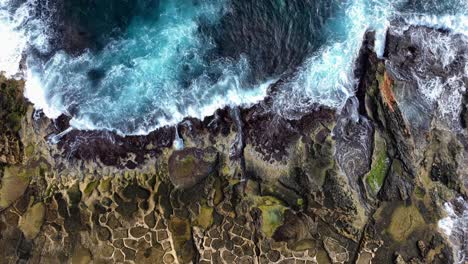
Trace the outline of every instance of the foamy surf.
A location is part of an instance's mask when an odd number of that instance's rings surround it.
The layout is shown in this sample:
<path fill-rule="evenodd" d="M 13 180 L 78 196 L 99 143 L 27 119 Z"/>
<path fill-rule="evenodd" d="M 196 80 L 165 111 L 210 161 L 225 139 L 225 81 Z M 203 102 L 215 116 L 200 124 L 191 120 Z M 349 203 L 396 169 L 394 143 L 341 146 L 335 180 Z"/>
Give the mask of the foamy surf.
<path fill-rule="evenodd" d="M 445 212 L 447 216 L 438 222 L 438 227 L 442 233 L 446 236 L 453 246 L 453 250 L 455 258 L 455 263 L 460 264 L 465 264 L 468 260 L 468 203 L 461 197 L 457 197 L 454 201 L 445 203 L 444 206 Z"/>
<path fill-rule="evenodd" d="M 9 8 L 10 1 L 6 0 L 0 0 L 0 34 L 1 38 L 0 59 L 0 71 L 4 73 L 7 77 L 11 77 L 15 75 L 19 72 L 19 67 L 22 57 L 22 56 L 27 44 L 27 38 L 21 30 L 21 25 L 25 19 L 27 19 L 28 15 L 22 7 L 11 14 Z"/>
<path fill-rule="evenodd" d="M 39 1 L 28 0 L 14 9 L 12 1 L 0 0 L 0 33 L 6 37 L 6 46 L 0 50 L 0 68 L 8 77 L 17 74 L 23 54 L 27 54 L 27 71 L 22 74 L 27 79 L 25 95 L 38 109 L 42 109 L 47 117 L 56 118 L 62 114 L 70 115 L 73 129 L 88 130 L 111 130 L 123 135 L 144 135 L 162 126 L 174 125 L 189 116 L 201 119 L 226 106 L 249 106 L 265 98 L 269 86 L 283 76 L 272 76 L 268 79 L 251 81 L 251 58 L 245 57 L 238 60 L 227 58 L 211 61 L 205 61 L 210 49 L 217 48 L 209 38 L 200 37 L 197 26 L 200 18 L 215 24 L 229 9 L 228 1 L 224 2 L 204 0 L 198 6 L 183 0 L 162 2 L 157 22 L 137 18 L 130 23 L 121 37 L 112 40 L 98 52 L 86 51 L 79 56 L 73 56 L 59 50 L 44 62 L 27 53 L 32 49 L 45 53 L 53 51 L 48 40 L 54 30 L 48 30 L 49 16 L 32 16 Z M 352 96 L 357 82 L 353 75 L 353 67 L 366 30 L 374 30 L 376 34 L 375 52 L 380 56 L 384 54 L 386 32 L 392 20 L 402 18 L 408 25 L 420 25 L 438 28 L 466 36 L 468 27 L 465 2 L 453 0 L 446 3 L 427 3 L 419 14 L 416 8 L 406 10 L 407 1 L 368 0 L 336 1 L 339 8 L 330 18 L 323 18 L 325 42 L 317 49 L 288 77 L 275 99 L 275 110 L 287 118 L 294 118 L 303 111 L 307 111 L 311 105 L 317 104 L 339 109 Z M 444 94 L 441 90 L 447 82 L 456 83 L 454 78 L 439 84 L 437 79 L 421 80 L 421 87 L 432 90 L 427 93 L 430 101 L 438 101 Z M 455 108 L 441 108 L 441 114 L 456 116 L 458 103 L 454 102 Z M 46 2 L 39 7 L 47 9 L 54 4 Z M 441 38 L 439 45 L 451 50 Z M 437 14 L 430 13 L 431 9 L 437 10 Z M 54 13 L 51 8 L 46 14 Z"/>
<path fill-rule="evenodd" d="M 405 19 L 406 23 L 413 25 L 418 25 L 425 26 L 433 28 L 449 30 L 453 33 L 464 34 L 462 35 L 468 36 L 468 15 L 459 14 L 457 15 L 444 15 L 440 16 L 432 15 L 413 15 L 412 17 Z"/>
<path fill-rule="evenodd" d="M 384 50 L 386 29 L 389 24 L 389 20 L 396 10 L 392 6 L 398 2 L 391 4 L 386 1 L 375 1 L 359 0 L 344 2 L 336 17 L 327 23 L 326 30 L 332 32 L 326 44 L 311 56 L 297 73 L 276 98 L 276 109 L 284 116 L 288 118 L 294 118 L 312 104 L 324 105 L 333 108 L 341 109 L 348 98 L 354 95 L 354 91 L 357 81 L 353 75 L 354 63 L 361 47 L 364 35 L 367 30 L 376 30 L 376 42 L 375 51 L 381 56 Z"/>

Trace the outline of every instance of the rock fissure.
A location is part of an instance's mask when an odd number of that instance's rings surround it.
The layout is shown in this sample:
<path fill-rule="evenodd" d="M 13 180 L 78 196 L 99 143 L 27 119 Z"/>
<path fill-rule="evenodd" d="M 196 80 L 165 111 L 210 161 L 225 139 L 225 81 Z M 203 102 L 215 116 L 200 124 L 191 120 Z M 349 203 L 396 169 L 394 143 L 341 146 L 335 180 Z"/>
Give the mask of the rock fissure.
<path fill-rule="evenodd" d="M 341 112 L 318 106 L 298 119 L 288 120 L 274 111 L 275 86 L 264 100 L 248 108 L 225 108 L 202 120 L 187 118 L 176 127 L 161 128 L 145 136 L 123 137 L 108 131 L 91 131 L 67 130 L 70 119 L 64 116 L 52 121 L 34 111 L 22 98 L 23 82 L 1 78 L 1 104 L 0 117 L 8 121 L 0 125 L 8 128 L 0 131 L 0 246 L 6 263 L 28 262 L 43 263 L 191 263 L 403 263 L 451 263 L 454 259 L 449 238 L 436 230 L 436 222 L 443 217 L 444 203 L 466 194 L 466 160 L 468 147 L 463 120 L 464 109 L 458 117 L 461 129 L 454 129 L 454 124 L 438 115 L 441 105 L 424 101 L 427 91 L 410 72 L 416 69 L 439 76 L 460 72 L 463 63 L 452 63 L 444 68 L 437 54 L 429 54 L 421 42 L 449 34 L 425 27 L 408 27 L 403 31 L 392 30 L 392 24 L 388 31 L 384 58 L 378 58 L 374 51 L 374 33 L 367 32 L 354 71 L 358 84 L 355 98 L 351 98 Z M 184 148 L 173 148 L 174 139 L 183 139 Z M 51 135 L 60 135 L 60 140 L 54 145 L 47 141 Z M 432 65 L 424 64 L 423 55 Z"/>

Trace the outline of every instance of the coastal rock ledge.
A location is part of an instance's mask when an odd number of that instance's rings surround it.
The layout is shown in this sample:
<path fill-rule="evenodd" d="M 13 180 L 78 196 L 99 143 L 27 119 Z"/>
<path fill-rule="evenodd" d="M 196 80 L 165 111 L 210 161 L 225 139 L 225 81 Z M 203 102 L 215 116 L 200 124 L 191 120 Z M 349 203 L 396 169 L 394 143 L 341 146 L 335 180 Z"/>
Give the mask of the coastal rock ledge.
<path fill-rule="evenodd" d="M 451 37 L 454 44 L 453 59 L 447 64 L 439 53 L 429 50 L 424 44 L 449 33 L 431 28 L 407 26 L 405 30 L 393 30 L 392 25 L 388 30 L 384 57 L 379 59 L 374 52 L 374 33 L 367 33 L 355 66 L 355 77 L 359 82 L 356 93 L 340 112 L 318 106 L 296 120 L 285 119 L 272 108 L 276 89 L 281 89 L 281 81 L 271 87 L 268 97 L 252 107 L 241 109 L 221 109 L 203 120 L 187 118 L 175 128 L 165 127 L 144 136 L 122 137 L 112 132 L 67 130 L 69 118 L 65 116 L 49 121 L 23 99 L 24 81 L 0 79 L 0 263 L 330 263 L 466 263 L 466 252 L 466 229 L 459 238 L 461 249 L 438 226 L 439 220 L 447 217 L 446 206 L 455 200 L 461 209 L 467 197 L 468 177 L 468 96 L 465 89 L 459 92 L 460 112 L 449 118 L 443 114 L 444 100 L 429 101 L 430 86 L 420 84 L 433 76 L 443 80 L 463 75 L 467 64 L 468 44 L 455 35 Z M 468 87 L 467 76 L 457 79 L 457 85 L 447 85 L 447 94 L 454 87 Z M 183 141 L 184 149 L 177 149 L 172 146 L 177 136 Z M 465 213 L 456 208 L 451 216 Z"/>

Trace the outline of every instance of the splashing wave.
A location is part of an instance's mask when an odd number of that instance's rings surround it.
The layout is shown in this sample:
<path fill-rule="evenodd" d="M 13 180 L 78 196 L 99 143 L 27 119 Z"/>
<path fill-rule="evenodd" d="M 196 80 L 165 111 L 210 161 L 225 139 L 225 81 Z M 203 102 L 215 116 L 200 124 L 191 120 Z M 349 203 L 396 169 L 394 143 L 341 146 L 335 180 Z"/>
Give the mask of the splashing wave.
<path fill-rule="evenodd" d="M 216 1 L 212 0 L 162 0 L 119 2 L 104 0 L 95 5 L 88 1 L 0 0 L 0 33 L 7 39 L 0 53 L 0 70 L 10 77 L 20 72 L 19 66 L 26 54 L 27 77 L 26 97 L 52 119 L 64 114 L 70 115 L 73 128 L 91 130 L 112 130 L 124 135 L 146 134 L 159 127 L 174 124 L 189 116 L 202 118 L 227 105 L 250 105 L 265 97 L 269 86 L 280 78 L 286 81 L 274 100 L 276 111 L 291 119 L 315 103 L 339 109 L 354 92 L 353 63 L 359 51 L 365 31 L 376 30 L 376 52 L 381 56 L 384 50 L 385 34 L 391 20 L 402 19 L 409 24 L 435 27 L 467 35 L 468 10 L 466 1 L 454 0 L 441 2 L 437 1 L 340 0 L 326 1 L 257 1 L 253 3 L 237 0 Z"/>

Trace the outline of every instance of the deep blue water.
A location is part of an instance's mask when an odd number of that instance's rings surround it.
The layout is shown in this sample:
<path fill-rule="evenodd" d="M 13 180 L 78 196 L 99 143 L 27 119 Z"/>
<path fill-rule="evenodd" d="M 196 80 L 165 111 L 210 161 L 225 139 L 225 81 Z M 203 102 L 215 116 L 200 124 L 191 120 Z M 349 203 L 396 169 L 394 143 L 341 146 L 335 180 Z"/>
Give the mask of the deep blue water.
<path fill-rule="evenodd" d="M 144 134 L 160 126 L 175 124 L 187 116 L 203 117 L 226 105 L 248 105 L 261 100 L 266 94 L 268 85 L 281 78 L 287 80 L 274 102 L 278 112 L 289 118 L 314 103 L 339 108 L 353 92 L 355 81 L 352 75 L 353 65 L 366 30 L 377 30 L 377 52 L 382 55 L 385 32 L 390 20 L 398 18 L 411 22 L 453 28 L 466 34 L 468 1 L 378 0 L 260 0 L 255 1 L 235 0 L 66 0 L 49 1 L 19 0 L 0 0 L 0 33 L 11 36 L 0 66 L 12 74 L 11 65 L 17 62 L 23 52 L 27 52 L 28 78 L 26 96 L 51 118 L 64 113 L 72 117 L 71 126 L 80 129 L 109 129 L 125 134 Z"/>

